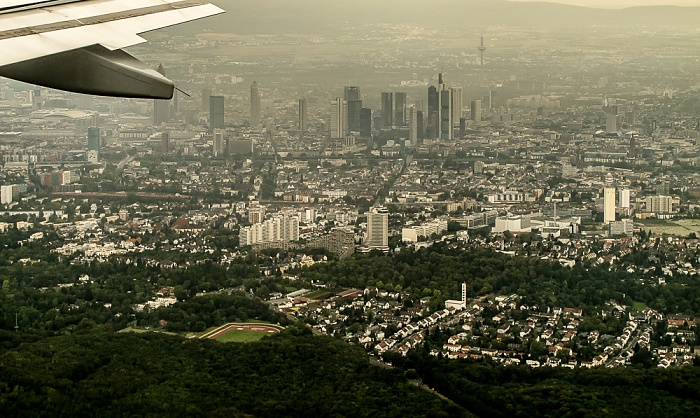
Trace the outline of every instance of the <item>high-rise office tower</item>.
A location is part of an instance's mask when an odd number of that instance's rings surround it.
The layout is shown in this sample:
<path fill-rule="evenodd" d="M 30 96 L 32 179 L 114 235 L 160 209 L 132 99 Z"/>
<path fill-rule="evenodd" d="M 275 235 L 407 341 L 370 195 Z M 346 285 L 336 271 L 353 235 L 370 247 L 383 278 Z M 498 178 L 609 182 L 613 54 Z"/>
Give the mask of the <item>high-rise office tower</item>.
<path fill-rule="evenodd" d="M 384 207 L 372 207 L 367 214 L 368 221 L 367 222 L 367 246 L 374 249 L 388 249 L 388 210 Z"/>
<path fill-rule="evenodd" d="M 259 127 L 260 123 L 260 99 L 258 85 L 254 80 L 250 88 L 250 121 L 251 127 Z"/>
<path fill-rule="evenodd" d="M 212 152 L 215 157 L 220 157 L 225 155 L 225 150 L 226 142 L 224 138 L 224 131 L 220 130 L 215 130 L 213 134 L 213 143 Z"/>
<path fill-rule="evenodd" d="M 419 139 L 421 139 L 425 138 L 424 121 L 423 111 L 417 111 L 416 113 L 417 125 L 417 135 Z"/>
<path fill-rule="evenodd" d="M 381 115 L 373 114 L 372 120 L 373 122 L 373 126 L 375 131 L 378 131 L 382 129 L 382 119 Z"/>
<path fill-rule="evenodd" d="M 452 107 L 452 99 L 451 90 L 447 88 L 443 81 L 442 74 L 439 74 L 439 84 L 438 88 L 439 104 L 438 111 L 439 135 L 439 139 L 450 140 L 453 138 Z"/>
<path fill-rule="evenodd" d="M 390 92 L 381 92 L 381 128 L 391 127 L 394 125 L 393 116 L 394 116 L 393 99 L 393 94 Z"/>
<path fill-rule="evenodd" d="M 215 129 L 224 129 L 224 96 L 210 96 L 210 106 L 209 104 L 210 111 L 209 132 L 213 133 Z"/>
<path fill-rule="evenodd" d="M 446 89 L 441 91 L 440 92 L 440 106 L 439 110 L 440 130 L 440 139 L 449 140 L 453 139 L 452 107 L 452 103 L 451 90 Z"/>
<path fill-rule="evenodd" d="M 406 99 L 406 92 L 394 92 L 394 98 L 393 102 L 394 106 L 394 115 L 393 124 L 397 126 L 406 126 L 407 119 L 406 112 L 406 108 L 407 104 Z"/>
<path fill-rule="evenodd" d="M 347 107 L 347 120 L 345 125 L 346 127 L 347 133 L 355 132 L 359 133 L 360 131 L 362 103 L 360 92 L 360 88 L 356 86 L 346 86 L 344 90 L 344 97 Z"/>
<path fill-rule="evenodd" d="M 407 110 L 408 118 L 408 122 L 409 134 L 408 138 L 412 145 L 416 145 L 418 140 L 418 115 L 417 117 L 418 112 L 415 106 L 410 106 Z"/>
<path fill-rule="evenodd" d="M 612 176 L 609 173 L 606 177 L 604 189 L 604 223 L 607 224 L 611 222 L 615 221 L 615 208 L 616 190 L 614 185 Z"/>
<path fill-rule="evenodd" d="M 167 132 L 161 134 L 160 149 L 160 153 L 164 155 L 168 153 L 170 149 L 170 146 L 169 133 Z"/>
<path fill-rule="evenodd" d="M 636 147 L 636 140 L 635 135 L 631 135 L 629 144 L 628 157 L 632 158 L 636 158 L 637 154 Z"/>
<path fill-rule="evenodd" d="M 346 105 L 345 101 L 341 98 L 337 98 L 331 102 L 331 109 L 330 132 L 330 138 L 344 138 L 346 130 L 345 123 L 347 118 L 346 109 Z"/>
<path fill-rule="evenodd" d="M 452 121 L 454 126 L 458 126 L 462 117 L 463 105 L 463 89 L 461 86 L 458 86 L 450 88 L 452 97 Z"/>
<path fill-rule="evenodd" d="M 344 91 L 344 98 L 346 101 L 350 101 L 361 100 L 360 92 L 360 88 L 356 86 L 345 86 Z"/>
<path fill-rule="evenodd" d="M 308 115 L 307 98 L 300 98 L 298 102 L 298 122 L 300 134 L 300 139 L 304 138 L 307 128 L 308 119 Z"/>
<path fill-rule="evenodd" d="M 360 137 L 367 138 L 371 137 L 372 127 L 372 110 L 368 108 L 362 107 L 360 115 Z"/>
<path fill-rule="evenodd" d="M 481 100 L 475 100 L 471 102 L 471 112 L 470 117 L 472 121 L 476 121 L 477 122 L 481 121 L 482 115 L 482 113 Z"/>
<path fill-rule="evenodd" d="M 347 120 L 346 124 L 347 128 L 347 133 L 357 132 L 358 134 L 361 130 L 361 124 L 362 100 L 352 100 L 347 102 Z"/>
<path fill-rule="evenodd" d="M 206 88 L 202 89 L 202 107 L 203 111 L 208 112 L 210 111 L 210 98 L 212 94 L 212 92 L 211 88 Z"/>
<path fill-rule="evenodd" d="M 434 86 L 430 86 L 428 89 L 428 115 L 426 123 L 425 136 L 427 138 L 434 138 L 438 137 L 438 127 L 439 101 L 439 96 L 437 88 Z"/>
<path fill-rule="evenodd" d="M 96 127 L 89 127 L 88 130 L 87 158 L 88 162 L 93 163 L 99 163 L 100 141 L 100 129 Z"/>
<path fill-rule="evenodd" d="M 153 122 L 155 126 L 159 125 L 169 120 L 170 112 L 170 100 L 154 99 L 154 110 L 153 115 L 154 117 Z M 165 77 L 166 75 L 163 65 L 159 64 L 157 71 L 159 73 Z"/>

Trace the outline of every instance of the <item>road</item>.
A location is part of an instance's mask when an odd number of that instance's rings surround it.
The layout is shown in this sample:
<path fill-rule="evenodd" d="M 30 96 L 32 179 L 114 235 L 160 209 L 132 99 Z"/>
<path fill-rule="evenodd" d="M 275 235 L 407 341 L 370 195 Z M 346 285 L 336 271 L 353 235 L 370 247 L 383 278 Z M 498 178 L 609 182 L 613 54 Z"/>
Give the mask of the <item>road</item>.
<path fill-rule="evenodd" d="M 135 159 L 135 157 L 133 156 L 127 155 L 126 157 L 117 164 L 117 170 L 120 171 L 129 163 Z"/>

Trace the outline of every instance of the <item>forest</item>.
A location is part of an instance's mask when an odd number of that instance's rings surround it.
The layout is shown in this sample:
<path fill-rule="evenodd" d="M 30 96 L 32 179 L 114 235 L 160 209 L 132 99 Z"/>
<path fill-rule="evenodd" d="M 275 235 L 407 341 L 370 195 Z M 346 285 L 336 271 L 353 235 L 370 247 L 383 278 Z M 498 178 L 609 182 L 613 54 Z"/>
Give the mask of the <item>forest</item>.
<path fill-rule="evenodd" d="M 211 340 L 187 339 L 159 334 L 102 333 L 54 337 L 31 343 L 0 353 L 0 414 L 4 417 L 27 416 L 80 416 L 121 417 L 125 416 L 304 417 L 470 417 L 468 412 L 409 383 L 402 370 L 381 368 L 370 365 L 364 350 L 328 337 L 314 337 L 303 325 L 255 343 L 219 343 Z"/>
<path fill-rule="evenodd" d="M 501 417 L 686 417 L 700 415 L 700 367 L 687 367 L 666 369 L 634 367 L 620 368 L 569 369 L 548 367 L 534 368 L 527 366 L 505 366 L 490 362 L 454 361 L 436 358 L 420 351 L 413 351 L 405 358 L 394 355 L 394 363 L 410 370 L 415 370 L 422 377 L 424 382 L 478 416 Z"/>

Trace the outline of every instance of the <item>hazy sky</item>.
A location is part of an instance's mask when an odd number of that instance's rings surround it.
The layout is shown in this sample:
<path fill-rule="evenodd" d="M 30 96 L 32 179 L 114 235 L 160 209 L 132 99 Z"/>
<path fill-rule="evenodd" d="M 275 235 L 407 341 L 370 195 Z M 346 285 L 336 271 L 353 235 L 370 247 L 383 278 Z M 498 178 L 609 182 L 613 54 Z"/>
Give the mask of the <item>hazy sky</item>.
<path fill-rule="evenodd" d="M 691 6 L 700 6 L 700 0 L 510 0 L 513 1 L 546 1 L 556 3 L 561 3 L 582 6 L 593 7 L 616 8 L 639 6 L 662 5 Z"/>

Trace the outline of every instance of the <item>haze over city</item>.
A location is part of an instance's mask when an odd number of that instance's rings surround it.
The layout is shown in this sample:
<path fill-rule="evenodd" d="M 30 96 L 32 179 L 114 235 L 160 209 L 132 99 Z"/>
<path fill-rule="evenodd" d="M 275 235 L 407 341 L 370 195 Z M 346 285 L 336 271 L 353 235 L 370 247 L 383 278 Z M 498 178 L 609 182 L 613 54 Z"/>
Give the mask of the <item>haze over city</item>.
<path fill-rule="evenodd" d="M 700 6 L 700 2 L 696 0 L 610 0 L 606 1 L 586 0 L 553 0 L 545 2 L 565 4 L 584 7 L 605 8 L 620 8 L 646 6 L 672 6 L 695 7 Z M 543 0 L 510 0 L 508 1 L 521 2 L 543 2 Z"/>
<path fill-rule="evenodd" d="M 700 118 L 699 1 L 535 1 L 521 0 L 418 1 L 214 0 L 226 13 L 139 35 L 147 40 L 122 47 L 146 68 L 125 73 L 148 75 L 175 93 L 171 100 L 97 96 L 66 91 L 84 85 L 66 83 L 63 90 L 0 78 L 0 415 L 5 416 L 141 416 L 316 416 L 427 417 L 694 416 L 700 414 Z M 178 0 L 152 0 L 127 16 L 188 6 Z M 120 85 L 95 82 L 95 91 L 124 93 Z M 89 45 L 101 64 L 116 55 Z M 62 26 L 35 21 L 30 33 Z M 15 34 L 0 29 L 0 42 Z M 101 23 L 102 14 L 82 21 Z M 128 85 L 131 95 L 144 87 Z M 71 30 L 85 23 L 68 21 Z"/>

